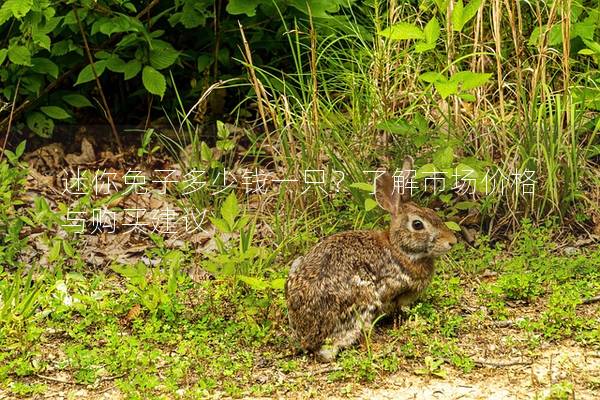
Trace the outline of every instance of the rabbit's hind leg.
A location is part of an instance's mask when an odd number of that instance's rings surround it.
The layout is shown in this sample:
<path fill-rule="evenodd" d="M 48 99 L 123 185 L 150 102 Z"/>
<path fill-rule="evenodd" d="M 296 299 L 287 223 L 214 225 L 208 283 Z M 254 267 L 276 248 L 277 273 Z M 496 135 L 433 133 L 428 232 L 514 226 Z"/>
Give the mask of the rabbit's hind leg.
<path fill-rule="evenodd" d="M 327 343 L 323 345 L 317 353 L 317 358 L 322 362 L 329 362 L 334 361 L 339 351 L 356 343 L 364 330 L 370 329 L 376 307 L 368 307 L 359 312 L 353 313 L 345 322 L 340 324 L 333 334 L 328 337 Z"/>

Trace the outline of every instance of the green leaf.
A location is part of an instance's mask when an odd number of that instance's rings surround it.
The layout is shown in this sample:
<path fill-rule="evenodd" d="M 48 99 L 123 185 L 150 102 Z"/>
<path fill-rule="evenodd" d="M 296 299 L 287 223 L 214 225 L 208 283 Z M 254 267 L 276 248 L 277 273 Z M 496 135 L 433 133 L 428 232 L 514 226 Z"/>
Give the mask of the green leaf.
<path fill-rule="evenodd" d="M 106 66 L 110 71 L 119 73 L 123 73 L 126 65 L 125 61 L 121 59 L 118 55 L 114 54 L 109 56 L 106 60 Z"/>
<path fill-rule="evenodd" d="M 264 280 L 259 278 L 241 275 L 237 277 L 239 278 L 239 280 L 245 283 L 253 289 L 255 290 L 262 291 L 269 288 L 270 287 L 269 283 Z"/>
<path fill-rule="evenodd" d="M 404 118 L 390 119 L 392 120 L 383 121 L 377 124 L 377 128 L 397 135 L 411 135 L 415 133 L 415 128 L 408 123 Z"/>
<path fill-rule="evenodd" d="M 445 81 L 445 79 L 444 75 L 438 72 L 433 71 L 429 71 L 424 73 L 419 76 L 419 79 L 425 82 L 429 83 L 433 83 L 439 81 Z"/>
<path fill-rule="evenodd" d="M 320 0 L 288 0 L 290 5 L 307 15 L 310 15 L 314 18 L 331 18 L 333 17 L 329 14 L 339 12 L 341 4 L 347 4 L 347 0 L 326 0 L 328 1 Z M 269 4 L 273 3 L 268 0 L 263 3 Z"/>
<path fill-rule="evenodd" d="M 435 44 L 440 35 L 441 32 L 439 23 L 436 17 L 433 17 L 427 24 L 424 29 L 425 41 L 429 44 Z"/>
<path fill-rule="evenodd" d="M 150 66 L 144 66 L 142 73 L 142 80 L 145 88 L 152 94 L 160 96 L 162 98 L 166 90 L 166 81 L 164 76 L 158 71 L 154 68 Z"/>
<path fill-rule="evenodd" d="M 445 224 L 450 230 L 459 232 L 461 229 L 459 225 L 456 222 L 452 221 L 446 221 Z"/>
<path fill-rule="evenodd" d="M 10 9 L 12 13 L 15 18 L 20 19 L 26 15 L 31 9 L 33 4 L 33 0 L 7 0 L 1 8 L 6 8 Z"/>
<path fill-rule="evenodd" d="M 235 220 L 239 213 L 239 206 L 235 195 L 233 192 L 228 195 L 226 199 L 223 203 L 221 207 L 221 214 L 224 220 L 226 221 L 230 228 L 234 228 Z"/>
<path fill-rule="evenodd" d="M 592 51 L 592 54 L 599 54 L 600 56 L 600 43 L 589 40 L 583 39 L 584 44 L 586 45 L 588 49 Z M 581 54 L 585 54 L 589 55 L 589 53 L 582 53 L 582 51 L 587 49 L 584 49 L 579 52 Z M 0 60 L 2 59 L 0 54 Z M 1 65 L 1 60 L 0 63 Z"/>
<path fill-rule="evenodd" d="M 460 93 L 458 96 L 458 97 L 467 102 L 475 102 L 476 100 L 476 96 L 472 94 L 466 93 Z"/>
<path fill-rule="evenodd" d="M 463 12 L 462 20 L 464 25 L 468 22 L 476 15 L 478 10 L 481 6 L 482 0 L 472 0 L 464 7 Z"/>
<path fill-rule="evenodd" d="M 457 202 L 453 207 L 459 210 L 466 210 L 479 207 L 479 205 L 477 202 L 471 201 L 460 201 L 462 202 Z"/>
<path fill-rule="evenodd" d="M 56 79 L 58 76 L 59 71 L 59 67 L 55 63 L 49 59 L 45 58 L 40 58 L 36 57 L 31 59 L 33 65 L 32 70 L 38 73 L 50 75 L 52 77 Z"/>
<path fill-rule="evenodd" d="M 126 80 L 128 80 L 136 76 L 141 70 L 142 66 L 140 62 L 136 59 L 134 59 L 125 64 L 123 68 L 124 78 Z"/>
<path fill-rule="evenodd" d="M 209 55 L 203 54 L 198 57 L 197 62 L 197 66 L 198 72 L 203 72 L 212 63 L 212 59 Z"/>
<path fill-rule="evenodd" d="M 82 84 L 94 80 L 95 78 L 91 63 L 82 69 L 79 74 L 75 85 Z M 98 76 L 99 77 L 102 75 L 106 67 L 106 60 L 101 60 L 94 63 L 95 69 Z"/>
<path fill-rule="evenodd" d="M 167 68 L 174 64 L 179 56 L 179 52 L 173 48 L 170 43 L 159 40 L 154 40 L 151 42 L 152 48 L 150 51 L 149 59 L 151 66 L 158 70 Z"/>
<path fill-rule="evenodd" d="M 52 135 L 54 127 L 54 123 L 53 120 L 48 118 L 43 114 L 39 112 L 31 112 L 26 117 L 26 123 L 29 128 L 36 134 L 41 137 L 46 138 L 50 138 Z"/>
<path fill-rule="evenodd" d="M 454 154 L 452 146 L 448 146 L 444 148 L 437 151 L 433 156 L 433 164 L 439 169 L 449 168 L 451 166 L 454 159 Z"/>
<path fill-rule="evenodd" d="M 415 44 L 415 51 L 418 53 L 423 53 L 432 50 L 436 47 L 435 43 L 431 43 L 422 42 Z"/>
<path fill-rule="evenodd" d="M 426 177 L 432 176 L 435 172 L 438 172 L 438 170 L 434 164 L 430 163 L 424 165 L 415 171 L 415 179 L 420 179 Z"/>
<path fill-rule="evenodd" d="M 434 85 L 436 89 L 440 94 L 443 99 L 447 98 L 449 96 L 457 93 L 458 91 L 458 82 L 452 80 L 448 81 L 444 80 L 445 81 L 438 81 L 434 82 Z"/>
<path fill-rule="evenodd" d="M 461 90 L 469 90 L 481 86 L 487 82 L 493 74 L 487 73 L 480 73 L 469 71 L 460 71 L 453 75 L 450 80 L 461 84 Z"/>
<path fill-rule="evenodd" d="M 93 107 L 92 103 L 84 96 L 80 94 L 67 94 L 62 96 L 62 100 L 69 104 L 70 105 L 76 108 Z"/>
<path fill-rule="evenodd" d="M 37 33 L 32 35 L 32 39 L 35 44 L 49 51 L 51 50 L 51 37 L 45 34 Z"/>
<path fill-rule="evenodd" d="M 40 107 L 41 111 L 48 116 L 54 119 L 67 119 L 71 117 L 65 110 L 60 107 L 56 106 L 44 106 Z"/>
<path fill-rule="evenodd" d="M 59 240 L 55 240 L 48 254 L 48 261 L 52 262 L 57 260 L 60 254 L 61 246 L 61 241 Z M 57 281 L 57 285 L 60 282 L 62 281 Z"/>
<path fill-rule="evenodd" d="M 4 62 L 7 56 L 8 50 L 9 49 L 0 49 L 0 66 Z"/>
<path fill-rule="evenodd" d="M 275 278 L 277 279 L 273 279 L 270 281 L 270 285 L 273 289 L 278 290 L 284 290 L 285 288 L 286 279 L 284 278 Z"/>
<path fill-rule="evenodd" d="M 364 203 L 365 211 L 370 211 L 378 206 L 377 202 L 373 199 L 371 198 L 367 198 Z"/>
<path fill-rule="evenodd" d="M 10 46 L 8 49 L 8 58 L 13 64 L 27 66 L 32 66 L 31 61 L 31 54 L 28 48 L 24 46 L 20 46 L 16 45 L 17 46 Z"/>
<path fill-rule="evenodd" d="M 379 35 L 390 39 L 397 40 L 426 39 L 422 30 L 418 27 L 416 25 L 404 22 L 402 22 L 391 26 L 379 32 Z"/>
<path fill-rule="evenodd" d="M 464 26 L 465 23 L 463 15 L 464 8 L 462 0 L 458 0 L 454 5 L 452 12 L 451 18 L 452 26 L 452 30 L 460 32 Z"/>
<path fill-rule="evenodd" d="M 246 14 L 248 17 L 252 17 L 256 15 L 256 9 L 258 5 L 263 1 L 260 0 L 229 0 L 227 5 L 226 10 L 229 14 L 234 15 Z"/>

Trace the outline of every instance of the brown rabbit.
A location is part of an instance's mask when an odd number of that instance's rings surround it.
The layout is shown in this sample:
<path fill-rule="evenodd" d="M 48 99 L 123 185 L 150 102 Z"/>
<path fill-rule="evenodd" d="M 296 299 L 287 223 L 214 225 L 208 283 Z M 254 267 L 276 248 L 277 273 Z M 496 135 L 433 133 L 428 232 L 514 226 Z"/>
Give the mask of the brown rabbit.
<path fill-rule="evenodd" d="M 434 269 L 434 259 L 448 251 L 456 241 L 454 233 L 449 230 L 433 210 L 419 206 L 410 200 L 410 190 L 407 186 L 412 168 L 412 158 L 407 157 L 404 161 L 402 174 L 394 186 L 394 177 L 387 173 L 378 178 L 376 184 L 376 197 L 382 207 L 392 214 L 390 228 L 383 231 L 348 231 L 330 236 L 315 246 L 303 257 L 296 260 L 291 267 L 285 288 L 290 325 L 303 349 L 316 352 L 321 361 L 332 361 L 340 349 L 351 345 L 359 339 L 363 328 L 368 328 L 376 317 L 382 314 L 395 312 L 403 305 L 409 304 L 424 290 L 431 280 Z"/>

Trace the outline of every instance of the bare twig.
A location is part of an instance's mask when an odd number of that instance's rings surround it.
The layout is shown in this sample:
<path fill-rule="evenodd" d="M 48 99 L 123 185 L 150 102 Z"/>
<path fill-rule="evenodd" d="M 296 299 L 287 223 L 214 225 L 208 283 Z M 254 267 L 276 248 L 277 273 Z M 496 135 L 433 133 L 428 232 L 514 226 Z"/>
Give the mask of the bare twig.
<path fill-rule="evenodd" d="M 36 377 L 49 381 L 54 382 L 72 385 L 79 385 L 79 383 L 72 381 L 64 379 L 47 376 L 39 374 L 36 374 Z"/>
<path fill-rule="evenodd" d="M 493 362 L 482 360 L 473 360 L 473 362 L 477 365 L 498 368 L 525 365 L 531 365 L 533 361 L 524 361 L 516 360 L 504 362 Z"/>
<path fill-rule="evenodd" d="M 77 11 L 77 7 L 75 5 L 73 9 L 82 37 L 84 43 L 84 47 L 94 76 L 97 88 L 98 88 L 103 106 L 105 109 L 105 115 L 108 121 L 110 126 L 119 151 L 121 154 L 123 150 L 122 144 L 111 113 L 110 108 L 107 101 L 95 67 L 95 63 L 89 46 L 85 32 Z"/>
<path fill-rule="evenodd" d="M 0 161 L 3 159 L 10 132 L 12 125 L 15 108 L 16 101 L 18 92 L 19 90 L 21 80 L 19 77 L 16 87 L 12 102 L 10 114 L 8 118 L 8 124 L 6 134 L 5 136 L 0 154 Z"/>
<path fill-rule="evenodd" d="M 590 304 L 598 302 L 600 302 L 600 296 L 597 296 L 593 297 L 582 300 L 581 304 Z"/>

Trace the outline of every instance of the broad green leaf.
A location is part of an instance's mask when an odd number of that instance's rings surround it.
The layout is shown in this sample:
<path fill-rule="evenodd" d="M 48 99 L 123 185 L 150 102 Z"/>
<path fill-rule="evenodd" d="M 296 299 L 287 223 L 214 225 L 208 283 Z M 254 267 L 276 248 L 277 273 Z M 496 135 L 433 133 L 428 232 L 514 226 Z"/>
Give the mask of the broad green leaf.
<path fill-rule="evenodd" d="M 54 119 L 67 119 L 71 117 L 65 110 L 60 107 L 56 106 L 44 106 L 40 107 L 41 111 L 48 116 Z"/>
<path fill-rule="evenodd" d="M 478 73 L 470 71 L 460 71 L 453 75 L 450 80 L 461 84 L 461 90 L 469 90 L 480 86 L 486 83 L 490 78 L 493 75 L 489 73 Z"/>
<path fill-rule="evenodd" d="M 136 59 L 135 59 L 126 63 L 123 68 L 124 78 L 126 80 L 128 80 L 138 75 L 142 68 L 141 62 Z"/>
<path fill-rule="evenodd" d="M 378 204 L 375 200 L 371 198 L 367 198 L 364 203 L 365 211 L 367 211 L 367 212 L 372 210 L 378 206 Z"/>
<path fill-rule="evenodd" d="M 587 48 L 592 51 L 592 54 L 599 54 L 600 56 L 600 43 L 589 40 L 585 40 L 585 38 L 583 41 Z M 583 54 L 581 51 L 578 53 Z M 0 54 L 0 60 L 2 59 Z M 1 60 L 0 63 L 1 65 Z"/>
<path fill-rule="evenodd" d="M 424 165 L 415 171 L 415 179 L 422 179 L 422 178 L 431 176 L 436 172 L 438 172 L 438 170 L 434 164 L 430 163 Z"/>
<path fill-rule="evenodd" d="M 418 53 L 423 53 L 432 50 L 436 47 L 435 43 L 431 43 L 422 42 L 415 44 L 415 51 Z"/>
<path fill-rule="evenodd" d="M 9 49 L 0 49 L 0 65 L 4 62 L 7 56 L 8 50 Z"/>
<path fill-rule="evenodd" d="M 433 83 L 439 81 L 445 81 L 445 79 L 444 75 L 438 72 L 433 71 L 429 71 L 424 73 L 419 76 L 419 79 L 425 82 L 429 83 Z"/>
<path fill-rule="evenodd" d="M 454 154 L 453 149 L 450 145 L 444 148 L 437 151 L 433 156 L 433 164 L 439 169 L 443 169 L 448 168 L 451 166 L 454 159 Z M 446 175 L 451 175 L 450 173 Z"/>
<path fill-rule="evenodd" d="M 452 221 L 446 221 L 445 224 L 450 230 L 459 232 L 461 229 L 459 225 L 456 222 Z"/>
<path fill-rule="evenodd" d="M 15 45 L 8 48 L 8 58 L 13 64 L 27 66 L 32 66 L 31 61 L 31 54 L 28 48 L 24 46 Z"/>
<path fill-rule="evenodd" d="M 210 161 L 212 158 L 212 151 L 206 142 L 202 141 L 200 145 L 200 153 L 201 161 Z"/>
<path fill-rule="evenodd" d="M 379 32 L 379 35 L 390 39 L 397 40 L 424 39 L 425 39 L 425 35 L 421 29 L 416 25 L 404 22 L 402 22 L 391 26 Z"/>
<path fill-rule="evenodd" d="M 26 123 L 29 129 L 39 136 L 45 138 L 50 138 L 52 135 L 54 127 L 54 123 L 52 119 L 48 118 L 40 112 L 31 112 L 26 117 Z"/>
<path fill-rule="evenodd" d="M 452 12 L 451 18 L 452 26 L 452 30 L 460 32 L 464 26 L 465 23 L 463 13 L 464 9 L 463 0 L 458 0 L 454 5 Z"/>
<path fill-rule="evenodd" d="M 212 59 L 209 55 L 205 54 L 198 56 L 197 62 L 197 66 L 198 72 L 203 72 L 212 63 Z"/>
<path fill-rule="evenodd" d="M 556 23 L 551 27 L 549 32 L 547 33 L 548 37 L 548 44 L 551 46 L 556 46 L 562 43 L 562 32 L 560 23 Z M 533 46 L 539 46 L 541 38 L 540 37 L 540 28 L 536 27 L 532 32 L 528 41 L 528 45 Z M 546 32 L 546 26 L 543 27 L 543 32 Z"/>
<path fill-rule="evenodd" d="M 199 9 L 190 2 L 185 2 L 181 13 L 178 13 L 173 16 L 174 17 L 169 19 L 169 22 L 174 25 L 174 23 L 180 22 L 185 28 L 190 29 L 205 25 L 207 17 L 205 10 Z"/>
<path fill-rule="evenodd" d="M 457 96 L 460 98 L 465 101 L 470 102 L 475 102 L 476 100 L 476 96 L 472 94 L 468 93 L 461 93 Z"/>
<path fill-rule="evenodd" d="M 151 66 L 144 66 L 142 73 L 142 80 L 145 88 L 152 94 L 160 96 L 162 98 L 166 90 L 166 82 L 165 78 L 161 73 Z"/>
<path fill-rule="evenodd" d="M 290 5 L 307 15 L 318 18 L 332 18 L 331 13 L 335 13 L 339 11 L 341 5 L 346 5 L 348 0 L 288 0 Z M 271 1 L 270 1 L 263 2 L 270 5 Z"/>
<path fill-rule="evenodd" d="M 462 19 L 463 23 L 463 25 L 470 21 L 476 14 L 481 5 L 482 1 L 483 0 L 472 0 L 465 6 L 464 6 Z"/>
<path fill-rule="evenodd" d="M 20 19 L 26 15 L 31 9 L 33 4 L 33 0 L 7 0 L 1 8 L 6 8 L 10 9 L 15 18 Z"/>
<path fill-rule="evenodd" d="M 94 73 L 91 64 L 86 65 L 80 72 L 77 79 L 75 85 L 82 84 L 91 81 L 95 79 Z M 106 60 L 101 60 L 94 63 L 95 70 L 99 78 L 102 75 L 106 67 Z"/>
<path fill-rule="evenodd" d="M 437 81 L 433 83 L 436 89 L 440 94 L 443 99 L 447 98 L 449 96 L 457 93 L 458 91 L 458 82 L 454 81 L 450 81 L 445 80 L 441 81 Z"/>
<path fill-rule="evenodd" d="M 479 178 L 481 174 L 478 171 L 478 170 L 468 165 L 463 163 L 459 163 L 455 168 L 455 173 L 460 177 L 462 177 L 466 179 Z"/>
<path fill-rule="evenodd" d="M 62 100 L 69 104 L 70 105 L 76 108 L 93 107 L 92 103 L 84 96 L 80 94 L 67 94 L 62 96 Z"/>
<path fill-rule="evenodd" d="M 433 17 L 427 24 L 424 29 L 425 41 L 429 44 L 435 44 L 440 35 L 441 32 L 439 23 L 436 17 Z"/>
<path fill-rule="evenodd" d="M 59 71 L 59 67 L 55 63 L 49 59 L 36 57 L 31 59 L 33 65 L 32 70 L 38 73 L 50 75 L 52 77 L 56 79 L 58 76 Z"/>
<path fill-rule="evenodd" d="M 173 48 L 170 43 L 158 40 L 151 41 L 152 47 L 149 54 L 149 59 L 151 66 L 158 70 L 164 69 L 169 67 L 174 64 L 179 56 L 179 52 Z"/>
<path fill-rule="evenodd" d="M 46 50 L 50 51 L 51 49 L 51 37 L 45 34 L 37 33 L 32 35 L 32 39 L 35 44 L 41 47 Z"/>
<path fill-rule="evenodd" d="M 107 58 L 106 61 L 106 66 L 110 71 L 119 73 L 123 73 L 125 69 L 126 64 L 125 61 L 121 59 L 118 55 L 114 54 Z"/>
<path fill-rule="evenodd" d="M 240 210 L 238 205 L 237 198 L 233 192 L 228 195 L 226 199 L 223 203 L 221 207 L 221 214 L 223 218 L 231 229 L 235 223 L 235 219 L 238 215 Z"/>
<path fill-rule="evenodd" d="M 234 15 L 246 14 L 247 16 L 252 17 L 256 15 L 256 9 L 258 5 L 263 1 L 260 0 L 229 0 L 227 5 L 226 10 L 229 14 Z"/>

